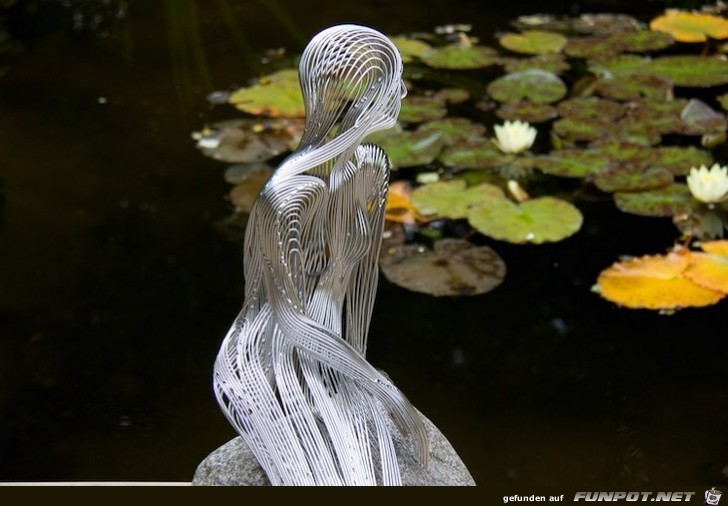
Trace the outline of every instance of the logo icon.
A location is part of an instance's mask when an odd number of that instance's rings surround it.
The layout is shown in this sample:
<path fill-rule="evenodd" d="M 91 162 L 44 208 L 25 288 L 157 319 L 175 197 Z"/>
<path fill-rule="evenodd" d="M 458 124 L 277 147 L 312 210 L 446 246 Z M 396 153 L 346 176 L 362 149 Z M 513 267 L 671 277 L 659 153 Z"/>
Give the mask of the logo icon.
<path fill-rule="evenodd" d="M 718 505 L 722 494 L 722 492 L 714 487 L 705 492 L 705 504 L 708 505 L 714 506 Z"/>

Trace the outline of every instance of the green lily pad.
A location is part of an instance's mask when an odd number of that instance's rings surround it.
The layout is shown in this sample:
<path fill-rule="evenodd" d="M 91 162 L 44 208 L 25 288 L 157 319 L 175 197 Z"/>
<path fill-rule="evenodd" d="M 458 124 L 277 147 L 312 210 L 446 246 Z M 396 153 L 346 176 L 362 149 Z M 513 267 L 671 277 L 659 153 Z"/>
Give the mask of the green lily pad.
<path fill-rule="evenodd" d="M 618 77 L 602 77 L 595 83 L 594 92 L 606 98 L 624 101 L 632 100 L 642 98 L 665 101 L 672 96 L 673 90 L 672 82 L 662 77 L 652 74 L 625 74 Z"/>
<path fill-rule="evenodd" d="M 592 141 L 603 138 L 615 136 L 618 132 L 617 125 L 613 122 L 596 118 L 590 118 L 586 117 L 576 118 L 567 117 L 555 121 L 552 127 L 554 132 L 561 137 L 573 141 Z"/>
<path fill-rule="evenodd" d="M 601 77 L 611 78 L 620 75 L 636 72 L 645 73 L 650 73 L 645 69 L 650 60 L 649 58 L 641 56 L 629 54 L 621 54 L 616 56 L 596 59 L 591 59 L 587 62 L 588 70 L 594 74 Z"/>
<path fill-rule="evenodd" d="M 390 39 L 395 45 L 399 51 L 404 63 L 409 63 L 415 58 L 419 58 L 422 54 L 432 49 L 432 46 L 425 42 L 418 39 L 400 36 L 390 37 Z"/>
<path fill-rule="evenodd" d="M 258 83 L 238 90 L 230 95 L 229 102 L 239 109 L 250 114 L 278 118 L 303 118 L 306 114 L 297 71 L 290 69 L 285 69 L 260 79 Z"/>
<path fill-rule="evenodd" d="M 527 54 L 537 55 L 553 53 L 559 53 L 567 42 L 567 38 L 560 34 L 552 32 L 540 30 L 526 30 L 519 34 L 506 34 L 499 39 L 500 44 L 507 49 L 515 52 Z"/>
<path fill-rule="evenodd" d="M 639 191 L 655 189 L 667 186 L 673 184 L 673 174 L 668 170 L 662 167 L 646 167 L 642 164 L 630 163 L 622 163 L 607 170 L 597 173 L 593 179 L 595 186 L 601 190 L 610 193 L 618 191 Z"/>
<path fill-rule="evenodd" d="M 655 74 L 670 80 L 675 86 L 696 87 L 711 87 L 728 83 L 728 61 L 709 56 L 685 55 L 668 55 L 651 60 L 635 56 L 634 59 L 628 60 L 625 55 L 606 61 L 590 64 L 591 71 L 600 70 L 615 73 L 627 72 L 636 73 L 646 73 Z"/>
<path fill-rule="evenodd" d="M 554 73 L 538 69 L 531 69 L 507 74 L 491 82 L 487 88 L 487 93 L 494 99 L 503 103 L 517 103 L 523 101 L 529 101 L 539 104 L 547 104 L 555 102 L 563 98 L 568 90 L 563 81 Z"/>
<path fill-rule="evenodd" d="M 654 156 L 655 150 L 647 145 L 621 140 L 609 139 L 601 139 L 590 144 L 591 150 L 601 153 L 616 162 L 641 163 L 647 163 Z"/>
<path fill-rule="evenodd" d="M 558 113 L 555 107 L 547 104 L 540 104 L 524 101 L 523 102 L 502 104 L 495 112 L 498 117 L 505 120 L 519 120 L 534 123 L 544 122 L 558 117 Z"/>
<path fill-rule="evenodd" d="M 672 35 L 664 32 L 649 30 L 641 30 L 633 32 L 628 32 L 616 33 L 609 38 L 615 41 L 621 46 L 624 51 L 642 53 L 662 50 L 673 45 L 675 41 Z"/>
<path fill-rule="evenodd" d="M 637 144 L 648 145 L 656 145 L 660 143 L 662 139 L 660 131 L 652 125 L 648 123 L 640 121 L 633 116 L 628 116 L 621 118 L 618 122 L 618 126 L 616 138 L 622 141 L 627 141 Z"/>
<path fill-rule="evenodd" d="M 493 49 L 487 46 L 454 44 L 429 50 L 420 55 L 421 60 L 430 67 L 443 69 L 458 70 L 477 69 L 484 68 L 498 63 L 498 53 Z"/>
<path fill-rule="evenodd" d="M 450 117 L 444 119 L 436 120 L 421 124 L 417 129 L 417 131 L 425 134 L 438 133 L 440 134 L 445 144 L 452 144 L 456 142 L 474 140 L 481 138 L 486 131 L 485 125 L 477 123 L 465 118 Z"/>
<path fill-rule="evenodd" d="M 467 188 L 465 181 L 457 179 L 456 180 L 442 181 L 418 187 L 413 192 L 411 196 L 412 205 L 421 213 L 426 216 L 456 219 L 466 218 L 469 208 L 480 203 L 485 198 L 489 196 L 503 196 L 503 192 L 499 187 L 486 183 Z"/>
<path fill-rule="evenodd" d="M 597 118 L 603 120 L 614 120 L 622 116 L 625 111 L 624 106 L 620 103 L 609 100 L 596 97 L 577 97 L 560 102 L 557 107 L 557 111 L 562 117 L 577 118 Z"/>
<path fill-rule="evenodd" d="M 492 248 L 485 246 L 475 246 L 463 239 L 443 239 L 435 242 L 432 250 L 421 245 L 413 244 L 392 248 L 380 260 L 380 268 L 385 278 L 392 283 L 412 291 L 437 296 L 469 296 L 487 293 L 501 284 L 506 274 L 506 266 L 502 259 Z"/>
<path fill-rule="evenodd" d="M 435 98 L 452 104 L 456 104 L 461 103 L 466 101 L 470 98 L 470 94 L 467 90 L 460 88 L 443 88 L 435 93 L 434 96 Z"/>
<path fill-rule="evenodd" d="M 514 155 L 506 154 L 499 150 L 497 146 L 490 140 L 485 139 L 466 142 L 459 142 L 444 148 L 438 158 L 443 164 L 457 169 L 476 168 L 491 168 L 504 165 L 510 162 L 515 158 Z"/>
<path fill-rule="evenodd" d="M 572 57 L 581 58 L 605 58 L 614 56 L 620 54 L 623 50 L 622 44 L 618 41 L 610 38 L 592 37 L 583 37 L 579 38 L 571 38 L 563 49 L 564 53 Z"/>
<path fill-rule="evenodd" d="M 418 96 L 407 96 L 403 101 L 398 119 L 403 122 L 410 123 L 419 123 L 443 118 L 447 113 L 447 109 L 444 101 L 434 97 Z"/>
<path fill-rule="evenodd" d="M 641 192 L 618 192 L 614 194 L 615 204 L 621 211 L 642 216 L 659 217 L 667 217 L 687 213 L 696 205 L 689 190 L 685 184 L 675 183 L 667 187 Z"/>
<path fill-rule="evenodd" d="M 669 101 L 647 100 L 635 100 L 631 101 L 627 110 L 626 118 L 633 122 L 641 124 L 661 134 L 680 133 L 685 129 L 684 123 L 680 116 L 688 102 L 686 99 L 675 99 Z"/>
<path fill-rule="evenodd" d="M 533 69 L 539 69 L 551 72 L 558 75 L 570 69 L 570 65 L 562 53 L 556 53 L 554 54 L 542 54 L 527 58 L 503 58 L 502 63 L 506 72 L 510 73 Z"/>
<path fill-rule="evenodd" d="M 573 31 L 586 34 L 592 34 L 599 37 L 608 36 L 619 33 L 632 32 L 639 31 L 642 26 L 638 20 L 631 16 L 623 14 L 609 13 L 586 13 L 573 20 L 571 25 Z"/>
<path fill-rule="evenodd" d="M 442 134 L 437 132 L 408 131 L 392 129 L 383 133 L 379 132 L 375 135 L 369 136 L 366 141 L 379 145 L 389 157 L 391 169 L 426 165 L 434 161 L 442 149 L 444 142 Z"/>
<path fill-rule="evenodd" d="M 576 178 L 585 178 L 593 175 L 612 166 L 613 160 L 606 154 L 602 152 L 594 150 L 574 149 L 553 150 L 549 155 L 542 155 L 535 157 L 534 163 L 537 168 L 545 173 L 561 177 Z"/>
<path fill-rule="evenodd" d="M 713 162 L 713 158 L 710 152 L 691 146 L 687 147 L 673 146 L 660 146 L 654 150 L 650 162 L 663 167 L 669 170 L 676 176 L 684 176 L 688 175 L 692 167 L 698 167 L 702 165 L 710 166 Z"/>
<path fill-rule="evenodd" d="M 728 93 L 726 93 L 716 97 L 716 98 L 721 106 L 724 110 L 728 110 Z"/>
<path fill-rule="evenodd" d="M 582 213 L 571 204 L 563 200 L 552 197 L 542 197 L 528 200 L 520 204 L 515 203 L 505 198 L 491 197 L 471 209 L 468 215 L 469 222 L 476 230 L 492 238 L 519 244 L 527 243 L 538 244 L 559 241 L 572 235 L 580 229 L 583 221 Z"/>

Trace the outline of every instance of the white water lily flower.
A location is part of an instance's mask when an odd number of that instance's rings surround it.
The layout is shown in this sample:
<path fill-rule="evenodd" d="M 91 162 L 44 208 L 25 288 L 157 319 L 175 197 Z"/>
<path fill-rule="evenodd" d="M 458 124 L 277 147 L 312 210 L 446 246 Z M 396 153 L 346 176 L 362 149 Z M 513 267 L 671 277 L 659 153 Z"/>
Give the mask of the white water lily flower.
<path fill-rule="evenodd" d="M 505 153 L 514 154 L 522 153 L 531 147 L 535 140 L 537 130 L 527 122 L 516 120 L 515 122 L 507 121 L 502 125 L 494 125 L 496 137 L 494 141 L 498 148 Z"/>
<path fill-rule="evenodd" d="M 709 170 L 704 164 L 698 168 L 692 167 L 687 178 L 687 183 L 691 193 L 699 201 L 710 204 L 718 202 L 728 197 L 728 167 L 720 165 L 716 163 Z"/>

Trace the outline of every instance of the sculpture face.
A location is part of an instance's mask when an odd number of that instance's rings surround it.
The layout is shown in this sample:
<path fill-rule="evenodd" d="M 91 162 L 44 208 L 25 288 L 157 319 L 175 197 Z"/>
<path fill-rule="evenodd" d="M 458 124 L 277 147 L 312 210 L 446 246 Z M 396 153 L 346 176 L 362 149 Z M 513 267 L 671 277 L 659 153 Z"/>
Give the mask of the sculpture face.
<path fill-rule="evenodd" d="M 355 127 L 362 137 L 371 132 L 395 126 L 401 105 L 401 100 L 406 92 L 402 79 L 403 66 L 398 50 L 388 38 L 369 28 L 353 25 L 342 25 L 330 28 L 316 35 L 303 53 L 299 67 L 302 89 L 307 111 L 307 125 L 302 145 L 313 145 L 325 141 L 330 135 L 335 125 L 339 125 L 337 136 Z"/>

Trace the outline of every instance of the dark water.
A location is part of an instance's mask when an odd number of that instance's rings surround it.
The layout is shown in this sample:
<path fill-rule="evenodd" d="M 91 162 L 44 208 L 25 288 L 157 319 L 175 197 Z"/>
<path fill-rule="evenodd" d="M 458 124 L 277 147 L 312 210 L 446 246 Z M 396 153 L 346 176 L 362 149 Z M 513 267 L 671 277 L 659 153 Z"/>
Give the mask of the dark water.
<path fill-rule="evenodd" d="M 214 403 L 210 388 L 211 368 L 219 343 L 242 302 L 241 248 L 218 234 L 215 224 L 229 214 L 222 164 L 201 157 L 189 135 L 207 120 L 239 116 L 233 109 L 210 108 L 204 97 L 215 89 L 234 89 L 267 68 L 259 59 L 265 49 L 284 47 L 294 54 L 320 29 L 338 22 L 363 22 L 388 33 L 428 30 L 445 23 L 470 22 L 485 43 L 513 17 L 542 11 L 543 2 L 263 1 L 20 1 L 5 13 L 7 26 L 24 51 L 1 56 L 8 72 L 0 78 L 0 173 L 5 189 L 0 234 L 0 480 L 128 480 L 189 481 L 199 460 L 235 435 Z M 411 294 L 382 281 L 371 334 L 369 361 L 388 372 L 415 405 L 440 426 L 481 485 L 581 485 L 585 488 L 725 483 L 728 478 L 728 329 L 725 304 L 670 316 L 617 309 L 588 291 L 600 271 L 621 255 L 660 252 L 677 237 L 671 223 L 618 214 L 603 205 L 583 205 L 585 229 L 564 243 L 534 247 L 493 244 L 510 268 L 505 283 L 495 291 L 479 297 L 445 300 Z M 662 10 L 664 3 L 564 2 L 549 8 L 556 14 L 615 10 L 647 17 Z"/>

